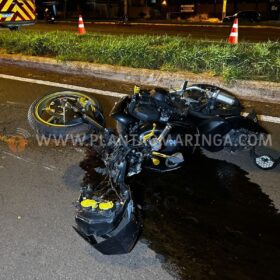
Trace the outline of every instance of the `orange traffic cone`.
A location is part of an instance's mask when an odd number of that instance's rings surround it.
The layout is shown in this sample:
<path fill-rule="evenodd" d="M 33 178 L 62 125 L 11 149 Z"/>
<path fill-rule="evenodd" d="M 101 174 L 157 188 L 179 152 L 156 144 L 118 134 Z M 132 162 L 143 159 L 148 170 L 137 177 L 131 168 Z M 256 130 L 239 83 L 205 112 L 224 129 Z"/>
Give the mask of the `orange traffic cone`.
<path fill-rule="evenodd" d="M 231 31 L 230 35 L 228 39 L 228 43 L 231 44 L 237 44 L 238 42 L 238 19 L 237 17 L 234 21 Z"/>
<path fill-rule="evenodd" d="M 80 14 L 79 19 L 78 28 L 78 32 L 81 36 L 82 35 L 86 34 L 86 32 L 82 16 Z"/>

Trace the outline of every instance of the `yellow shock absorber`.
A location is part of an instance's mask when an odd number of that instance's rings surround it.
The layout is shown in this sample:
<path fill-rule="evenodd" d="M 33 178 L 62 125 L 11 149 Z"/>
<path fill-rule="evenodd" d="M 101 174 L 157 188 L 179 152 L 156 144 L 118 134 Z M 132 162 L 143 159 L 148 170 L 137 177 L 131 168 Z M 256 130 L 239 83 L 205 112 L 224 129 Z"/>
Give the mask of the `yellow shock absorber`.
<path fill-rule="evenodd" d="M 169 158 L 172 156 L 167 155 L 157 152 L 152 152 L 153 157 L 154 156 L 156 156 L 152 158 L 152 161 L 155 166 L 159 165 L 160 163 L 160 161 L 157 157 L 166 158 L 164 159 Z"/>
<path fill-rule="evenodd" d="M 143 141 L 145 142 L 152 137 L 155 136 L 156 123 L 153 123 L 153 128 L 150 133 L 149 133 L 145 135 L 144 134 Z"/>
<path fill-rule="evenodd" d="M 163 158 L 168 158 L 171 156 L 167 155 L 157 152 L 152 152 L 152 155 Z"/>

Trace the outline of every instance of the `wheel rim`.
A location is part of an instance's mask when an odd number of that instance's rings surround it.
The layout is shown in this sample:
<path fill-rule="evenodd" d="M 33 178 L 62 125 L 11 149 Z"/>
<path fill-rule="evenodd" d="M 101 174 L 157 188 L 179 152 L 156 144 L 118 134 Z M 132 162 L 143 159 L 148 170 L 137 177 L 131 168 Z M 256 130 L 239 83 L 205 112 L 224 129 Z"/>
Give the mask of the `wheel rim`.
<path fill-rule="evenodd" d="M 95 112 L 96 101 L 88 96 L 81 93 L 75 92 L 57 92 L 59 93 L 54 93 L 46 96 L 41 99 L 36 105 L 35 110 L 35 115 L 38 120 L 43 123 L 49 126 L 58 127 L 69 127 L 78 125 L 84 122 L 81 117 L 70 108 L 65 105 L 66 101 L 79 102 L 83 107 L 90 104 L 90 111 Z"/>

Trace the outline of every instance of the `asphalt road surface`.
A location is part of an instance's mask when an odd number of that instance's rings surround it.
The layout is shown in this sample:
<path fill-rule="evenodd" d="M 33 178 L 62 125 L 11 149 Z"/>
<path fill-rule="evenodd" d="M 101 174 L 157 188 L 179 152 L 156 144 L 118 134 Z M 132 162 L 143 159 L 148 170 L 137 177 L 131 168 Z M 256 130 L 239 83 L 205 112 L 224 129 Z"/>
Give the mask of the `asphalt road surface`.
<path fill-rule="evenodd" d="M 80 162 L 84 157 L 83 150 L 71 147 L 62 148 L 48 147 L 40 147 L 30 139 L 27 149 L 23 153 L 14 154 L 5 143 L 0 142 L 0 222 L 0 249 L 1 253 L 0 270 L 1 279 L 47 279 L 138 279 L 173 279 L 164 268 L 154 252 L 144 244 L 140 242 L 131 254 L 124 256 L 105 257 L 92 249 L 72 228 L 74 221 L 74 208 L 72 204 L 79 196 L 79 186 L 84 172 L 78 167 Z M 46 93 L 63 89 L 4 80 L 0 78 L 0 127 L 2 132 L 6 134 L 16 133 L 17 127 L 31 132 L 26 120 L 28 107 L 33 100 Z"/>
<path fill-rule="evenodd" d="M 175 36 L 184 36 L 196 39 L 219 40 L 225 40 L 228 38 L 231 28 L 229 25 L 211 25 L 207 26 L 199 25 L 176 25 L 172 26 L 170 25 L 166 26 L 158 25 L 136 25 L 102 24 L 86 23 L 85 25 L 87 32 L 95 32 L 105 34 L 122 34 L 126 35 L 131 34 L 140 34 L 161 35 L 165 34 Z M 239 29 L 239 40 L 257 42 L 270 40 L 275 41 L 280 39 L 280 26 L 275 27 L 271 26 L 266 27 L 262 26 L 241 26 Z M 77 32 L 77 23 L 63 23 L 59 22 L 54 24 L 38 23 L 32 26 L 22 28 L 24 29 L 40 31 L 41 32 L 46 32 L 58 30 L 61 31 L 68 31 Z"/>
<path fill-rule="evenodd" d="M 1 134 L 9 135 L 17 133 L 24 133 L 28 140 L 27 148 L 21 153 L 14 153 L 6 143 L 0 141 L 0 250 L 1 254 L 0 265 L 0 279 L 47 279 L 161 279 L 174 279 L 180 271 L 188 268 L 177 268 L 172 265 L 175 261 L 165 262 L 172 255 L 176 255 L 175 251 L 161 250 L 171 237 L 160 240 L 153 246 L 146 242 L 140 241 L 130 254 L 122 256 L 104 256 L 94 250 L 71 229 L 74 222 L 74 208 L 72 204 L 79 195 L 79 185 L 85 172 L 78 165 L 85 157 L 84 149 L 70 146 L 64 147 L 44 146 L 40 147 L 37 142 L 32 136 L 32 132 L 28 125 L 26 118 L 28 107 L 35 99 L 46 93 L 58 91 L 65 89 L 24 82 L 9 80 L 0 78 L 0 130 Z M 260 193 L 268 195 L 278 209 L 280 209 L 279 168 L 268 172 L 263 172 L 257 169 L 250 161 L 247 153 L 243 154 L 229 155 L 225 153 L 220 153 L 214 157 L 236 164 L 231 166 L 224 162 L 222 166 L 230 166 L 231 170 L 246 170 L 248 175 L 242 173 L 242 178 L 249 177 L 251 181 L 257 184 L 261 187 Z M 80 78 L 54 73 L 46 73 L 26 68 L 9 67 L 5 65 L 0 65 L 0 74 L 12 74 L 17 76 L 61 82 L 68 84 L 80 85 Z M 130 92 L 133 85 L 113 83 L 103 80 L 84 77 L 83 84 L 89 87 L 97 87 L 122 92 Z M 220 271 L 217 264 L 202 265 L 196 258 L 191 258 L 194 267 L 207 275 L 203 279 L 224 279 L 219 274 L 224 275 L 225 271 Z M 280 125 L 266 123 L 265 125 L 274 135 L 273 150 L 280 150 Z M 106 96 L 96 95 L 104 108 L 106 117 L 116 99 Z M 240 173 L 223 174 L 223 181 L 240 179 Z M 262 108 L 268 108 L 261 113 L 268 115 L 273 111 L 275 116 L 274 106 L 270 104 L 263 104 Z M 240 279 L 254 279 L 249 277 L 254 269 L 239 272 Z M 154 234 L 152 230 L 148 230 L 147 239 Z M 209 165 L 208 160 L 205 156 L 205 171 Z M 108 125 L 113 126 L 114 122 L 109 120 Z M 196 219 L 191 217 L 192 221 L 196 224 Z M 258 188 L 255 184 L 252 189 Z M 161 235 L 160 230 L 156 235 Z M 194 250 L 190 245 L 189 250 Z M 227 265 L 223 264 L 225 270 Z M 156 223 L 157 219 L 152 222 Z"/>

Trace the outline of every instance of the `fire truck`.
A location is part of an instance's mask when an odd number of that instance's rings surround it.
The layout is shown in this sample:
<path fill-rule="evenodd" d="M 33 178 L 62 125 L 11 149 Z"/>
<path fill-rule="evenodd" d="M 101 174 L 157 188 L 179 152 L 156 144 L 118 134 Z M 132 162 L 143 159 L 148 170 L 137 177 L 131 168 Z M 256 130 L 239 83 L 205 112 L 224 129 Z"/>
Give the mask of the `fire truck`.
<path fill-rule="evenodd" d="M 9 28 L 12 30 L 18 30 L 20 26 L 34 24 L 36 19 L 36 11 L 35 0 L 0 0 L 0 26 Z"/>

